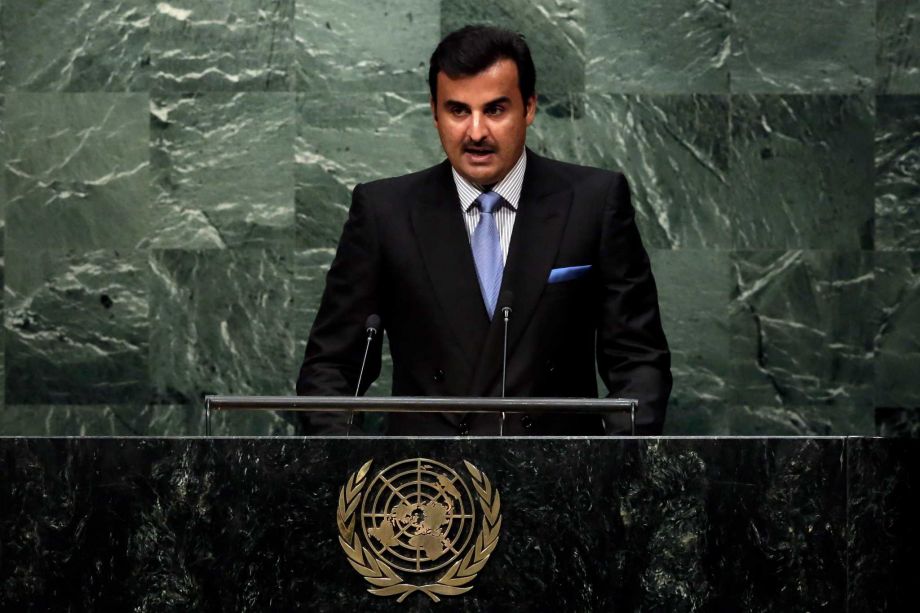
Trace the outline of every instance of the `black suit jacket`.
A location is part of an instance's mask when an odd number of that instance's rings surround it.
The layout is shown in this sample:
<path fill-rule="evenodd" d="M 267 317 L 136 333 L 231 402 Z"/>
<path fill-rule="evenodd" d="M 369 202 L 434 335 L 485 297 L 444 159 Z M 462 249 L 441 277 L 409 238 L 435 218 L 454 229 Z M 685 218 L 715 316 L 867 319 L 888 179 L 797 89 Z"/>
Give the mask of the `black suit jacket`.
<path fill-rule="evenodd" d="M 647 255 L 636 228 L 628 185 L 623 174 L 548 160 L 528 151 L 527 167 L 501 288 L 513 292 L 506 393 L 510 397 L 597 397 L 595 363 L 612 396 L 639 398 L 638 429 L 643 434 L 660 434 L 671 384 L 670 356 L 660 321 L 657 294 Z M 353 395 L 366 340 L 364 326 L 369 313 L 381 315 L 393 358 L 393 394 L 409 396 L 501 396 L 502 317 L 489 321 L 477 281 L 473 257 L 448 161 L 420 172 L 357 186 L 336 255 L 327 276 L 325 292 L 311 332 L 297 384 L 298 395 Z M 571 415 L 507 416 L 504 434 L 594 434 L 627 432 L 628 418 Z M 403 414 L 389 415 L 388 434 L 498 434 L 497 415 Z M 552 268 L 592 265 L 589 274 L 566 282 L 547 283 Z M 380 371 L 380 342 L 373 344 L 362 386 L 363 393 Z"/>

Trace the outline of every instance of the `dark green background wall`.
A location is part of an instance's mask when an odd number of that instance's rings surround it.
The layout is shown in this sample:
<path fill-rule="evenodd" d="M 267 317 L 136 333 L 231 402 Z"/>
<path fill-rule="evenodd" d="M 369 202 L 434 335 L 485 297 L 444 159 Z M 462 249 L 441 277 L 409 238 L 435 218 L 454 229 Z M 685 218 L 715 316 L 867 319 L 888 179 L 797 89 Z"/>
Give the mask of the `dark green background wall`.
<path fill-rule="evenodd" d="M 195 434 L 201 432 L 201 400 L 204 393 L 292 394 L 293 380 L 354 184 L 422 168 L 442 159 L 427 107 L 425 62 L 442 34 L 473 20 L 521 29 L 532 43 L 539 72 L 540 110 L 528 144 L 553 157 L 624 171 L 633 185 L 641 230 L 651 252 L 674 361 L 675 388 L 667 430 L 669 434 L 862 434 L 875 432 L 874 407 L 920 407 L 920 0 L 500 0 L 493 1 L 155 0 L 2 0 L 0 7 L 0 111 L 2 139 L 4 378 L 0 434 Z M 281 419 L 238 415 L 219 420 L 217 432 L 242 434 L 284 432 Z"/>

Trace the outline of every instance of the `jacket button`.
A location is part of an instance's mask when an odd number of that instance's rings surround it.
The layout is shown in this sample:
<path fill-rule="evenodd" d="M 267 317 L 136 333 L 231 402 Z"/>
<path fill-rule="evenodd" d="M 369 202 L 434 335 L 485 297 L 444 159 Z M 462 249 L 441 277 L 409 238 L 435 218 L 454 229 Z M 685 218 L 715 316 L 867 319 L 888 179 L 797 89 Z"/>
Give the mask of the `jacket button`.
<path fill-rule="evenodd" d="M 553 373 L 555 370 L 555 365 L 552 360 L 547 360 L 545 364 L 545 366 L 547 373 Z"/>
<path fill-rule="evenodd" d="M 462 420 L 459 426 L 458 430 L 460 435 L 465 436 L 469 434 L 469 424 L 466 420 Z"/>
<path fill-rule="evenodd" d="M 528 415 L 523 415 L 520 420 L 522 425 L 525 429 L 531 428 L 533 424 L 533 422 L 530 416 Z"/>
<path fill-rule="evenodd" d="M 434 381 L 439 383 L 444 381 L 445 375 L 444 371 L 440 369 L 439 369 L 435 371 L 433 378 Z"/>

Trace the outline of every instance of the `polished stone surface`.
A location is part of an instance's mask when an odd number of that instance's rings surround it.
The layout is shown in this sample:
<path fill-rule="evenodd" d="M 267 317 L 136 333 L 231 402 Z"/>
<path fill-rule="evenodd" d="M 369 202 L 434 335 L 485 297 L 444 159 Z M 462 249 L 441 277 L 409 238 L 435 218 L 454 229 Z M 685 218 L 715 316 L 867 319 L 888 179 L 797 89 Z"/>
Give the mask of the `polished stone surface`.
<path fill-rule="evenodd" d="M 62 251 L 31 251 L 8 249 L 6 255 L 5 297 L 6 401 L 11 404 L 89 404 L 142 401 L 149 396 L 148 352 L 150 323 L 148 318 L 147 259 L 145 252 L 102 250 L 76 254 Z"/>
<path fill-rule="evenodd" d="M 737 405 L 766 408 L 771 413 L 778 409 L 795 412 L 798 406 L 821 407 L 825 413 L 840 418 L 841 412 L 871 415 L 873 403 L 873 345 L 876 333 L 873 318 L 869 316 L 873 293 L 873 270 L 871 256 L 865 252 L 799 251 L 735 252 L 732 259 L 734 282 L 729 320 L 732 367 L 732 387 Z M 834 434 L 850 432 L 845 429 Z"/>
<path fill-rule="evenodd" d="M 876 388 L 875 393 L 875 405 L 882 407 L 920 408 L 920 381 L 917 375 L 920 362 L 920 333 L 915 322 L 920 321 L 920 252 L 886 252 L 875 254 L 876 288 L 873 307 L 877 318 L 877 331 L 874 341 L 876 356 L 874 363 Z"/>
<path fill-rule="evenodd" d="M 213 93 L 191 96 L 159 96 L 151 102 L 151 166 L 156 195 L 155 204 L 159 219 L 157 227 L 149 238 L 149 246 L 156 248 L 195 249 L 273 246 L 293 241 L 294 213 L 294 94 L 246 93 Z"/>
<path fill-rule="evenodd" d="M 871 89 L 875 73 L 875 26 L 876 0 L 815 0 L 805 3 L 795 0 L 772 0 L 768 2 L 732 2 L 733 31 L 730 67 L 732 93 L 809 93 L 856 92 Z"/>
<path fill-rule="evenodd" d="M 79 3 L 68 0 L 45 0 L 38 2 L 7 0 L 4 4 L 0 32 L 4 62 L 0 66 L 4 87 L 17 91 L 47 92 L 146 91 L 150 84 L 150 52 L 149 48 L 150 20 L 154 4 L 147 0 L 111 0 Z"/>
<path fill-rule="evenodd" d="M 703 2 L 691 0 L 585 0 L 586 68 L 586 88 L 588 92 L 610 93 L 727 93 L 729 89 L 730 34 L 732 30 L 731 3 L 726 0 Z"/>
<path fill-rule="evenodd" d="M 11 93 L 6 96 L 5 121 L 7 136 L 6 185 L 8 197 L 6 211 L 8 249 L 65 248 L 69 249 L 132 248 L 138 245 L 152 224 L 153 212 L 150 205 L 148 96 L 141 94 L 47 94 Z"/>
<path fill-rule="evenodd" d="M 728 180 L 732 205 L 730 211 L 735 247 L 741 249 L 783 249 L 788 248 L 833 249 L 871 249 L 873 245 L 873 127 L 871 98 L 855 96 L 732 96 L 731 160 Z"/>
<path fill-rule="evenodd" d="M 729 100 L 727 96 L 659 96 L 590 94 L 582 104 L 545 106 L 531 128 L 528 144 L 538 153 L 559 159 L 623 172 L 630 181 L 637 221 L 646 247 L 675 249 L 686 248 L 722 249 L 731 247 L 727 193 L 729 177 Z M 570 108 L 584 106 L 584 116 L 573 113 Z"/>
<path fill-rule="evenodd" d="M 920 250 L 920 186 L 917 179 L 920 175 L 920 96 L 879 96 L 876 103 L 877 109 L 875 136 L 875 184 L 876 248 L 888 250 Z"/>
<path fill-rule="evenodd" d="M 511 439 L 506 441 L 475 439 L 115 439 L 0 439 L 0 488 L 7 503 L 0 511 L 4 602 L 21 609 L 194 610 L 392 610 L 394 602 L 367 594 L 367 583 L 348 565 L 339 545 L 334 517 L 339 488 L 360 465 L 372 458 L 372 473 L 394 462 L 413 457 L 431 457 L 463 472 L 462 459 L 471 460 L 500 491 L 502 527 L 498 546 L 469 594 L 434 605 L 417 593 L 406 602 L 406 610 L 514 610 L 841 611 L 856 597 L 870 608 L 880 595 L 848 585 L 847 562 L 855 549 L 869 562 L 883 555 L 909 563 L 910 507 L 888 496 L 871 503 L 883 490 L 873 488 L 880 470 L 890 473 L 885 492 L 910 491 L 910 462 L 916 463 L 916 449 L 885 459 L 880 442 L 866 441 L 858 458 L 842 439 Z M 890 526 L 884 549 L 875 548 L 870 539 L 872 516 Z M 848 532 L 847 516 L 865 518 L 868 531 Z M 889 591 L 887 603 L 895 607 L 907 594 Z M 867 569 L 879 574 L 886 561 Z"/>
<path fill-rule="evenodd" d="M 912 611 L 916 606 L 916 578 L 920 568 L 916 556 L 904 549 L 905 545 L 912 551 L 920 540 L 920 523 L 916 520 L 920 512 L 920 444 L 915 440 L 880 440 L 852 439 L 847 441 L 848 521 L 847 549 L 848 555 L 848 599 L 850 611 Z"/>
<path fill-rule="evenodd" d="M 380 92 L 373 94 L 345 94 L 337 96 L 335 106 L 325 96 L 299 95 L 297 103 L 298 130 L 295 144 L 296 182 L 297 245 L 306 248 L 336 247 L 351 201 L 351 190 L 359 183 L 422 169 L 440 162 L 445 158 L 432 122 L 427 93 Z"/>
<path fill-rule="evenodd" d="M 667 433 L 705 432 L 713 434 L 725 434 L 732 431 L 727 421 L 734 411 L 730 376 L 731 358 L 729 353 L 728 300 L 731 285 L 730 276 L 731 268 L 728 253 L 705 250 L 655 250 L 650 253 L 653 271 L 658 287 L 664 329 L 672 352 L 672 370 L 674 384 L 665 427 Z"/>
<path fill-rule="evenodd" d="M 877 85 L 880 93 L 920 94 L 920 4 L 915 0 L 878 0 L 877 5 Z"/>
<path fill-rule="evenodd" d="M 210 2 L 206 0 L 172 0 L 156 3 L 150 22 L 150 47 L 153 87 L 159 91 L 183 92 L 190 91 L 289 91 L 294 77 L 292 67 L 294 52 L 293 27 L 294 0 L 230 0 L 222 2 Z"/>
<path fill-rule="evenodd" d="M 296 89 L 315 96 L 342 93 L 390 91 L 409 92 L 426 92 L 428 59 L 441 37 L 439 10 L 432 10 L 431 0 L 391 0 L 343 3 L 336 0 L 297 1 L 294 22 L 296 79 Z"/>
<path fill-rule="evenodd" d="M 151 256 L 152 279 L 150 293 L 151 326 L 150 337 L 151 376 L 158 403 L 203 405 L 203 396 L 216 393 L 282 395 L 291 391 L 299 359 L 294 356 L 295 340 L 288 317 L 293 299 L 293 258 L 290 252 L 279 250 L 240 249 L 191 251 L 181 250 L 154 251 Z"/>

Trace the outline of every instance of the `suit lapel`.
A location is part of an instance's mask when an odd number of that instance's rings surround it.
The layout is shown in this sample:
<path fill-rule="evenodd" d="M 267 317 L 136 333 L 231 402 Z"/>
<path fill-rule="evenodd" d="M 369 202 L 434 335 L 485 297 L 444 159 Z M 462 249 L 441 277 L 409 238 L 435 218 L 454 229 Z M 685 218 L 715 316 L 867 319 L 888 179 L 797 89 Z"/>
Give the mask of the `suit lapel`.
<path fill-rule="evenodd" d="M 459 199 L 454 185 L 449 163 L 445 161 L 434 172 L 432 178 L 417 196 L 411 211 L 411 220 L 416 238 L 421 248 L 422 258 L 438 301 L 446 317 L 445 326 L 449 328 L 471 365 L 477 363 L 488 331 L 489 321 L 484 307 L 468 237 L 461 214 Z"/>
<path fill-rule="evenodd" d="M 513 293 L 512 312 L 509 329 L 508 350 L 510 355 L 527 326 L 541 296 L 556 257 L 571 205 L 572 195 L 565 182 L 556 179 L 540 158 L 528 150 L 527 168 L 503 278 L 502 291 L 509 290 Z M 485 396 L 500 377 L 502 357 L 503 317 L 497 312 L 489 328 L 484 350 L 473 380 L 471 392 L 473 396 Z"/>

